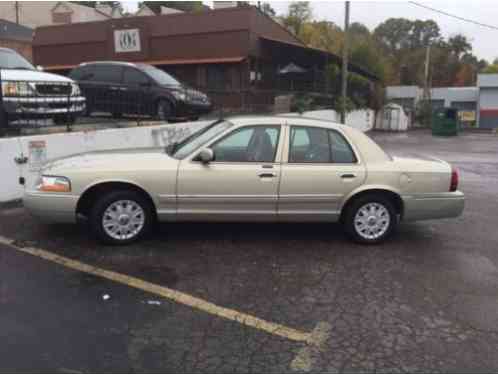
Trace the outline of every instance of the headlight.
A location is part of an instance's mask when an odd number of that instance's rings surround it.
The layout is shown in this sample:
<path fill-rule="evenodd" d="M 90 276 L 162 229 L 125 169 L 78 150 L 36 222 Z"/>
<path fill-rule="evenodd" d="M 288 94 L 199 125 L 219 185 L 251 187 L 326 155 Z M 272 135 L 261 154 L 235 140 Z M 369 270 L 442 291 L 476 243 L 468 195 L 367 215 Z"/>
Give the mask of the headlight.
<path fill-rule="evenodd" d="M 2 82 L 2 92 L 3 96 L 27 96 L 32 95 L 35 93 L 34 92 L 28 83 L 29 82 L 23 82 L 5 81 L 7 82 Z"/>
<path fill-rule="evenodd" d="M 71 187 L 70 181 L 68 178 L 60 176 L 48 176 L 42 175 L 36 188 L 40 191 L 49 192 L 71 192 Z"/>
<path fill-rule="evenodd" d="M 186 94 L 185 92 L 177 91 L 172 91 L 172 95 L 178 100 L 185 101 L 186 99 Z"/>
<path fill-rule="evenodd" d="M 79 96 L 81 95 L 81 91 L 79 85 L 75 83 L 70 84 L 72 85 L 72 90 L 71 94 L 74 96 Z"/>

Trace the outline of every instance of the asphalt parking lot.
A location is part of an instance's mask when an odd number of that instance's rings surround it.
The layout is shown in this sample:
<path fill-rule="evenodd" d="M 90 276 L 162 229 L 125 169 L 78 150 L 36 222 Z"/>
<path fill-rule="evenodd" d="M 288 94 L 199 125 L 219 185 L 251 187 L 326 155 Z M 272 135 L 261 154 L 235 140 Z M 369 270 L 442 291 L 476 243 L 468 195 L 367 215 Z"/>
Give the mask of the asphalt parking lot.
<path fill-rule="evenodd" d="M 456 138 L 435 138 L 425 131 L 413 131 L 407 134 L 374 133 L 373 137 L 388 151 L 399 154 L 425 154 L 445 159 L 459 168 L 461 180 L 460 187 L 466 194 L 466 208 L 463 216 L 457 219 L 402 224 L 396 235 L 383 245 L 365 247 L 348 242 L 337 225 L 167 224 L 142 243 L 122 248 L 97 246 L 82 228 L 75 226 L 46 226 L 35 221 L 20 207 L 5 207 L 0 212 L 0 323 L 0 372 L 25 371 L 69 373 L 104 372 L 498 372 L 498 135 L 464 133 Z M 22 250 L 39 249 L 49 252 L 48 260 L 27 253 Z M 101 270 L 117 271 L 124 278 L 117 281 L 109 280 Z M 84 272 L 77 269 L 83 265 L 97 266 Z M 136 279 L 149 283 L 143 288 L 137 287 Z M 56 255 L 72 259 L 75 267 Z M 313 340 L 299 339 L 300 334 Z"/>

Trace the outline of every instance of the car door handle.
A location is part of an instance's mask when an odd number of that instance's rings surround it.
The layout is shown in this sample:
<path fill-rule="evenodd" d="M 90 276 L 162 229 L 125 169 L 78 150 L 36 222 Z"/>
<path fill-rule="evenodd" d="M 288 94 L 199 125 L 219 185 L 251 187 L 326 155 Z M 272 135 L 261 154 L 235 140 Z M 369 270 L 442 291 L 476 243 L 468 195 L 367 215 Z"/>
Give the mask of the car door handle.
<path fill-rule="evenodd" d="M 350 174 L 343 174 L 342 173 L 341 178 L 345 179 L 349 179 L 354 178 L 357 176 L 354 174 L 348 173 Z"/>
<path fill-rule="evenodd" d="M 263 172 L 258 174 L 258 176 L 261 178 L 272 178 L 277 176 L 276 173 Z"/>

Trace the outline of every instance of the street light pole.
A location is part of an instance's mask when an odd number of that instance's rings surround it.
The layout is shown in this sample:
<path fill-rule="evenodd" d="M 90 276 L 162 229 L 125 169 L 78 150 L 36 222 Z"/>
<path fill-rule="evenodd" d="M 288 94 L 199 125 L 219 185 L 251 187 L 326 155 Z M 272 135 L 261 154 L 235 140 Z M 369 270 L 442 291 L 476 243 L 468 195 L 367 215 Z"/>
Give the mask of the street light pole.
<path fill-rule="evenodd" d="M 342 96 L 341 105 L 341 123 L 345 124 L 346 120 L 346 112 L 347 88 L 348 64 L 349 34 L 348 36 L 349 24 L 349 17 L 350 1 L 345 1 L 345 13 L 344 32 L 344 36 L 342 70 Z"/>

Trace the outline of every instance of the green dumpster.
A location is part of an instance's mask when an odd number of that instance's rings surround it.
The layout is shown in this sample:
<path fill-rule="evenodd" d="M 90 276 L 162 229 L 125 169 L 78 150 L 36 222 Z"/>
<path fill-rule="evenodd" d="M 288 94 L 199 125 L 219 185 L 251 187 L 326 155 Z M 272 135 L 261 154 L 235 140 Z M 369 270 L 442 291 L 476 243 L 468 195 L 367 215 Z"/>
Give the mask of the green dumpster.
<path fill-rule="evenodd" d="M 438 108 L 434 110 L 432 120 L 432 134 L 438 136 L 456 136 L 458 133 L 458 110 L 454 108 Z"/>

